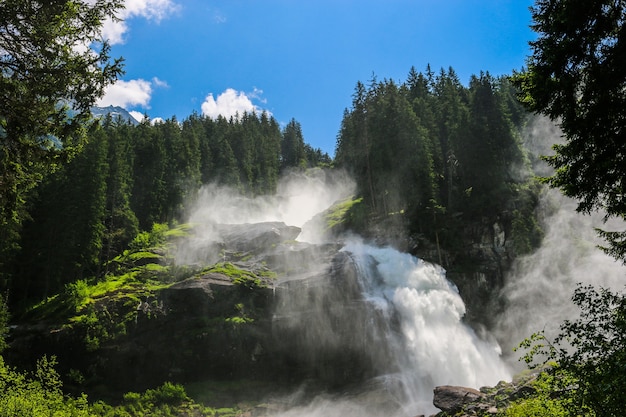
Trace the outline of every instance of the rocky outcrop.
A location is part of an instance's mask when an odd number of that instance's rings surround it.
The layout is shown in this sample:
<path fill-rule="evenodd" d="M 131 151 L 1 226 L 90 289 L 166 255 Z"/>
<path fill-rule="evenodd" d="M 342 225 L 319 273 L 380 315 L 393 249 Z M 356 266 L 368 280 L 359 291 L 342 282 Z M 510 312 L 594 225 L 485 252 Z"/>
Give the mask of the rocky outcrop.
<path fill-rule="evenodd" d="M 23 368 L 34 363 L 43 353 L 58 357 L 60 374 L 81 375 L 81 389 L 98 396 L 101 386 L 108 392 L 138 391 L 155 386 L 155 381 L 188 382 L 203 379 L 231 380 L 240 378 L 265 380 L 292 385 L 312 378 L 327 387 L 351 383 L 372 374 L 375 367 L 373 356 L 368 354 L 369 329 L 355 325 L 365 320 L 357 276 L 352 260 L 334 244 L 316 245 L 295 242 L 299 229 L 275 222 L 250 225 L 216 225 L 213 229 L 219 232 L 219 240 L 206 244 L 206 250 L 220 250 L 220 262 L 217 267 L 156 290 L 125 295 L 116 292 L 99 299 L 89 306 L 94 322 L 77 325 L 50 323 L 36 327 L 23 326 L 13 332 L 10 357 Z"/>
<path fill-rule="evenodd" d="M 434 389 L 434 397 L 433 402 L 434 406 L 445 412 L 453 415 L 461 411 L 466 406 L 471 403 L 479 401 L 484 396 L 480 391 L 470 388 L 445 385 L 447 386 L 439 386 Z"/>
<path fill-rule="evenodd" d="M 258 252 L 270 252 L 273 247 L 282 243 L 295 240 L 300 233 L 300 228 L 293 226 L 288 226 L 281 222 L 261 222 L 263 223 L 247 224 L 217 225 L 216 230 L 221 238 L 224 247 L 231 251 L 260 253 Z"/>
<path fill-rule="evenodd" d="M 533 385 L 538 373 L 531 373 L 517 378 L 512 382 L 506 382 L 502 381 L 494 387 L 482 387 L 478 390 L 472 388 L 453 386 L 439 386 L 434 389 L 433 404 L 441 410 L 435 417 L 445 417 L 453 415 L 457 417 L 486 417 L 498 415 L 508 407 L 511 402 L 534 395 L 536 391 Z"/>
<path fill-rule="evenodd" d="M 34 363 L 43 353 L 58 356 L 60 374 L 79 376 L 81 380 L 79 390 L 98 395 L 101 388 L 108 394 L 145 390 L 165 381 L 185 383 L 203 379 L 226 380 L 246 379 L 272 382 L 292 387 L 312 381 L 322 390 L 346 390 L 379 376 L 397 373 L 401 364 L 395 359 L 391 344 L 379 342 L 401 332 L 398 313 L 373 307 L 364 300 L 359 275 L 359 267 L 350 253 L 338 251 L 340 244 L 307 244 L 294 241 L 300 229 L 275 222 L 248 225 L 209 225 L 216 238 L 193 246 L 209 253 L 202 259 L 214 259 L 213 264 L 198 266 L 185 279 L 149 290 L 126 294 L 114 292 L 91 303 L 80 323 L 42 323 L 36 328 L 21 328 L 13 332 L 12 354 L 24 363 Z M 435 405 L 450 413 L 460 410 L 489 410 L 492 406 L 486 394 L 456 387 L 437 388 Z M 476 274 L 481 286 L 486 278 Z M 175 278 L 167 276 L 164 282 L 172 282 Z M 502 242 L 501 233 L 494 242 Z M 376 282 L 376 276 L 368 275 Z"/>

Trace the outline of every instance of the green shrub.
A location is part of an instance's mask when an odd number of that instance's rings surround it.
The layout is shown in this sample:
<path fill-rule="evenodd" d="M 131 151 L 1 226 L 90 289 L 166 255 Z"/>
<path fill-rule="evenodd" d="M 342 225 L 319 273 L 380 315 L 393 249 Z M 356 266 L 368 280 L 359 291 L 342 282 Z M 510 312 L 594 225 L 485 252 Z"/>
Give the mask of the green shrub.
<path fill-rule="evenodd" d="M 154 223 L 150 232 L 141 232 L 133 239 L 129 245 L 129 249 L 132 251 L 139 251 L 151 248 L 156 247 L 165 243 L 166 239 L 166 234 L 169 228 L 167 224 L 164 224 Z"/>
<path fill-rule="evenodd" d="M 90 287 L 88 283 L 84 280 L 77 280 L 77 281 L 66 284 L 65 289 L 65 293 L 68 304 L 72 307 L 78 312 L 88 301 L 90 296 Z"/>
<path fill-rule="evenodd" d="M 534 395 L 515 401 L 508 406 L 502 415 L 505 417 L 566 417 L 570 416 L 570 410 L 571 400 L 565 392 L 562 396 L 558 391 L 554 391 L 556 386 L 562 386 L 573 382 L 566 374 L 557 371 L 557 368 L 552 368 L 541 373 L 530 385 L 536 390 Z"/>
<path fill-rule="evenodd" d="M 572 415 L 591 415 L 592 410 L 596 415 L 606 417 L 622 417 L 626 408 L 626 344 L 626 293 L 613 291 L 609 289 L 578 285 L 571 300 L 580 308 L 580 317 L 574 320 L 566 320 L 560 326 L 560 332 L 553 340 L 549 340 L 543 332 L 536 333 L 521 343 L 520 347 L 528 350 L 523 359 L 532 366 L 536 366 L 536 360 L 546 358 L 558 365 L 553 372 L 560 377 L 553 379 L 553 391 L 560 392 L 568 396 Z"/>
<path fill-rule="evenodd" d="M 569 416 L 567 410 L 559 400 L 548 398 L 543 396 L 539 397 L 534 397 L 518 401 L 511 404 L 506 410 L 504 416 L 507 417 L 565 417 Z"/>
<path fill-rule="evenodd" d="M 5 297 L 0 294 L 0 353 L 7 347 L 6 338 L 9 328 L 8 326 L 10 317 Z"/>
<path fill-rule="evenodd" d="M 38 361 L 36 371 L 31 375 L 18 372 L 6 365 L 0 355 L 0 405 L 0 417 L 90 417 L 94 416 L 90 411 L 86 396 L 82 395 L 78 398 L 66 397 L 61 390 L 62 386 L 58 373 L 55 371 L 56 359 L 44 357 Z"/>

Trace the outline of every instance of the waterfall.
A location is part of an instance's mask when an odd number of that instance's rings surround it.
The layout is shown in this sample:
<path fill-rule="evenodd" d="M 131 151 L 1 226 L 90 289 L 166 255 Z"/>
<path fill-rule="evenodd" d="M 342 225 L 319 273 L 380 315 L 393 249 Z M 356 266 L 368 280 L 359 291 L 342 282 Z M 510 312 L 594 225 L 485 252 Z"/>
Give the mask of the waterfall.
<path fill-rule="evenodd" d="M 251 199 L 233 195 L 231 191 L 207 186 L 191 219 L 195 223 L 208 224 L 217 223 L 248 224 L 258 222 L 279 221 L 300 227 L 302 232 L 295 242 L 272 245 L 254 261 L 274 269 L 280 276 L 275 285 L 267 358 L 289 384 L 294 383 L 294 393 L 280 402 L 283 416 L 366 417 L 427 415 L 439 411 L 432 406 L 434 388 L 439 385 L 459 385 L 478 388 L 512 378 L 501 359 L 497 342 L 480 339 L 463 321 L 465 306 L 455 286 L 446 279 L 443 268 L 388 247 L 374 247 L 354 238 L 340 248 L 325 232 L 325 218 L 310 213 L 319 213 L 353 193 L 354 183 L 336 175 L 328 177 L 322 171 L 283 182 L 278 197 Z M 180 252 L 188 263 L 207 251 L 203 247 L 184 246 Z M 223 242 L 224 236 L 214 236 L 215 229 L 207 228 L 210 233 L 195 238 L 202 241 Z M 319 385 L 310 389 L 298 386 L 309 381 Z M 324 193 L 318 191 L 331 184 L 331 190 Z"/>
<path fill-rule="evenodd" d="M 305 365 L 306 373 L 338 383 L 350 392 L 333 399 L 318 397 L 307 406 L 300 406 L 307 401 L 295 402 L 288 412 L 280 416 L 409 416 L 434 413 L 438 411 L 433 405 L 433 389 L 440 385 L 457 385 L 478 388 L 512 378 L 501 358 L 497 343 L 480 339 L 463 321 L 465 306 L 455 286 L 447 280 L 443 268 L 389 247 L 376 247 L 356 241 L 343 246 L 328 272 L 300 281 L 286 281 L 281 288 L 274 329 L 285 345 L 284 354 Z"/>
<path fill-rule="evenodd" d="M 393 350 L 392 355 L 396 362 L 397 372 L 392 376 L 400 382 L 408 409 L 415 408 L 418 412 L 432 411 L 432 389 L 439 385 L 460 385 L 478 388 L 484 385 L 494 385 L 501 380 L 510 380 L 510 373 L 500 358 L 500 350 L 497 344 L 481 339 L 461 320 L 465 313 L 465 306 L 455 286 L 446 279 L 443 268 L 390 248 L 373 247 L 362 243 L 352 243 L 342 249 L 350 253 L 358 267 L 364 297 L 371 308 L 380 312 L 391 321 L 397 321 L 397 330 L 389 327 L 385 340 Z"/>

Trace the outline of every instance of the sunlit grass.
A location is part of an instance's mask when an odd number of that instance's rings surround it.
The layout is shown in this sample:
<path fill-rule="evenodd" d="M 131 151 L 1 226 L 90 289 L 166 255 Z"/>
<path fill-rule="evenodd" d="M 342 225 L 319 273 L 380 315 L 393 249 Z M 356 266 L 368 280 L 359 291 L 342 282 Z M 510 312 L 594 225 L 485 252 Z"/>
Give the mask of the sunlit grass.
<path fill-rule="evenodd" d="M 362 202 L 363 198 L 354 199 L 354 196 L 352 196 L 332 206 L 327 212 L 325 216 L 326 226 L 329 230 L 334 228 L 341 224 L 345 221 L 347 213 L 353 206 Z"/>

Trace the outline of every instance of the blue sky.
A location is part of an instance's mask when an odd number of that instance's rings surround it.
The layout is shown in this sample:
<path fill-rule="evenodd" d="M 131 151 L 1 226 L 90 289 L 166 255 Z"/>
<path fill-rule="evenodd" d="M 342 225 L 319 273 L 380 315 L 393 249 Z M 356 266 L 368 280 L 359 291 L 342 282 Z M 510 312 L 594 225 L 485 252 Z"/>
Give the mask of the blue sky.
<path fill-rule="evenodd" d="M 529 52 L 528 41 L 535 37 L 529 28 L 531 0 L 242 0 L 126 0 L 126 10 L 120 14 L 125 20 L 119 23 L 107 22 L 103 32 L 113 45 L 112 56 L 124 56 L 126 72 L 117 84 L 109 88 L 99 105 L 119 105 L 138 115 L 146 113 L 152 119 L 177 117 L 180 121 L 194 112 L 214 117 L 218 114 L 229 116 L 236 111 L 269 111 L 282 125 L 294 118 L 301 124 L 305 141 L 333 155 L 336 139 L 344 109 L 350 107 L 352 94 L 357 81 L 368 82 L 374 73 L 378 79 L 405 80 L 412 65 L 422 72 L 428 63 L 437 72 L 442 68 L 452 67 L 465 85 L 472 74 L 487 71 L 494 75 L 508 74 L 522 67 Z"/>

